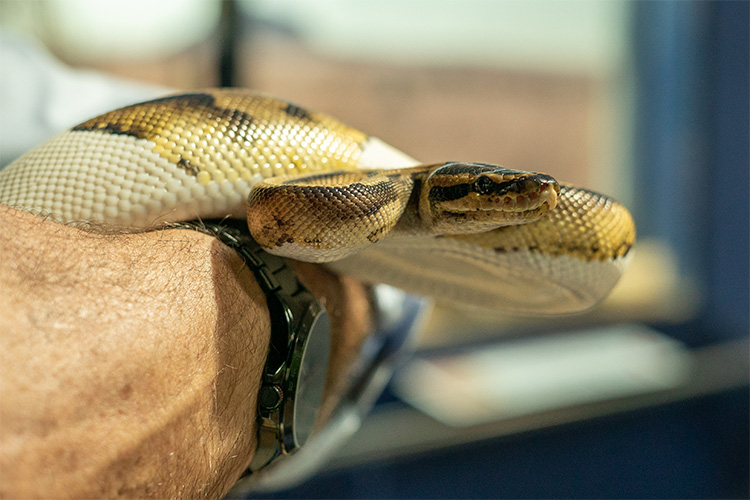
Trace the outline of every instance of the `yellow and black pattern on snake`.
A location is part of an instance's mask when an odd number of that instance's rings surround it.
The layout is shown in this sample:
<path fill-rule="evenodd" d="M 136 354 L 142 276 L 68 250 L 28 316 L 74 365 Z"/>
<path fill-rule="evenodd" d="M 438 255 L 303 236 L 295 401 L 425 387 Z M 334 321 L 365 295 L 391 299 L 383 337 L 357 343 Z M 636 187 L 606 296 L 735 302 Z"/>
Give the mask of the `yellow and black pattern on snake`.
<path fill-rule="evenodd" d="M 460 296 L 459 304 L 523 313 L 570 313 L 587 309 L 606 297 L 619 279 L 630 257 L 636 234 L 632 218 L 625 207 L 606 196 L 563 183 L 556 208 L 536 221 L 475 233 L 434 237 L 418 237 L 388 240 L 362 250 L 353 257 L 330 263 L 335 270 L 342 273 L 355 273 L 366 281 L 394 282 L 407 271 L 411 277 L 408 287 L 413 290 L 428 290 L 435 297 Z"/>
<path fill-rule="evenodd" d="M 313 262 L 325 262 L 338 271 L 453 302 L 514 311 L 569 312 L 588 308 L 607 294 L 617 280 L 636 235 L 628 210 L 606 197 L 569 186 L 560 186 L 548 175 L 506 169 L 491 165 L 453 162 L 421 167 L 415 159 L 326 115 L 307 111 L 298 106 L 240 89 L 213 89 L 167 97 L 115 110 L 88 121 L 48 141 L 0 171 L 0 202 L 66 221 L 103 221 L 117 226 L 154 227 L 164 222 L 230 216 L 247 218 L 254 236 L 271 252 Z"/>
<path fill-rule="evenodd" d="M 309 176 L 269 179 L 255 187 L 249 196 L 247 214 L 250 231 L 261 245 L 280 255 L 319 262 L 338 260 L 385 238 L 412 237 L 418 235 L 470 234 L 512 224 L 519 224 L 540 218 L 556 204 L 559 188 L 555 179 L 543 174 L 516 171 L 493 165 L 450 162 L 443 164 L 391 170 L 363 171 L 355 175 L 345 170 Z M 298 213 L 317 213 L 315 217 L 294 217 Z"/>
<path fill-rule="evenodd" d="M 149 226 L 159 221 L 181 219 L 199 214 L 205 217 L 220 217 L 229 211 L 238 217 L 244 213 L 244 200 L 254 184 L 266 177 L 340 169 L 353 169 L 362 163 L 363 148 L 369 144 L 365 135 L 323 114 L 311 113 L 289 103 L 235 89 L 225 89 L 172 96 L 115 110 L 83 123 L 32 151 L 7 168 L 0 186 L 3 202 L 43 209 L 64 220 L 97 219 L 124 225 Z M 379 141 L 372 141 L 373 150 L 379 150 Z"/>

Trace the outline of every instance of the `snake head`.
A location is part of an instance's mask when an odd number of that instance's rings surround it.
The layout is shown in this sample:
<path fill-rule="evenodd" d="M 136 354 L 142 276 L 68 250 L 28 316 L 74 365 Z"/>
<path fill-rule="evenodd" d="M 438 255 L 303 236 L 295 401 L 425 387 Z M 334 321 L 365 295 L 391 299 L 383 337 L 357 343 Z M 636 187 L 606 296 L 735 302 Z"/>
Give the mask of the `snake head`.
<path fill-rule="evenodd" d="M 425 179 L 420 200 L 420 215 L 423 221 L 431 225 L 436 232 L 447 234 L 458 234 L 489 230 L 497 227 L 520 224 L 539 219 L 556 206 L 561 187 L 554 178 L 546 174 L 513 170 L 495 165 L 472 163 L 447 163 L 432 170 Z"/>

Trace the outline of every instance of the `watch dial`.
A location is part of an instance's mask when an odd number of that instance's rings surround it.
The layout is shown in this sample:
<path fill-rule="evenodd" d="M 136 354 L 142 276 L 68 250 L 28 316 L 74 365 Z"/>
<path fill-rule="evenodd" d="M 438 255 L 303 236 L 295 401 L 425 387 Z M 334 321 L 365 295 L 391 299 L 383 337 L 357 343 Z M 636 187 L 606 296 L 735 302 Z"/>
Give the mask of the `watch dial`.
<path fill-rule="evenodd" d="M 328 370 L 331 335 L 330 318 L 324 309 L 315 320 L 310 331 L 302 357 L 298 382 L 294 402 L 294 422 L 292 427 L 296 444 L 302 446 L 313 430 L 322 401 Z"/>

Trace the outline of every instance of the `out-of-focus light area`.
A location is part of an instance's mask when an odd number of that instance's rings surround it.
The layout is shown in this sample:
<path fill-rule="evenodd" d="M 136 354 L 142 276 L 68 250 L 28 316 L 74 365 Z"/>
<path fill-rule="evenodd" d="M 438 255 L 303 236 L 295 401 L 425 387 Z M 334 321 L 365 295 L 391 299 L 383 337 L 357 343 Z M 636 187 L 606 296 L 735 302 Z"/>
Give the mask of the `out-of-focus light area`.
<path fill-rule="evenodd" d="M 466 427 L 593 402 L 672 389 L 683 384 L 690 369 L 684 346 L 667 337 L 630 324 L 611 328 L 504 343 L 455 355 L 415 361 L 399 373 L 394 385 L 397 394 L 436 419 L 452 427 Z"/>
<path fill-rule="evenodd" d="M 610 297 L 591 312 L 565 317 L 521 317 L 436 304 L 416 342 L 416 356 L 402 369 L 364 427 L 310 484 L 275 496 L 462 497 L 747 497 L 747 406 L 749 313 L 748 282 L 748 3 L 738 2 L 503 0 L 250 0 L 238 2 L 197 0 L 1 0 L 0 13 L 0 166 L 59 131 L 98 113 L 169 91 L 224 85 L 254 88 L 333 115 L 427 163 L 453 160 L 482 161 L 551 174 L 557 178 L 614 196 L 633 211 L 639 238 L 630 266 Z"/>
<path fill-rule="evenodd" d="M 97 61 L 159 59 L 185 49 L 208 37 L 215 28 L 220 9 L 220 2 L 197 0 L 163 0 L 156 2 L 145 0 L 134 0 L 125 2 L 88 0 L 37 0 L 30 2 L 22 0 L 3 1 L 3 12 L 4 24 L 8 24 L 30 31 L 71 59 L 93 63 Z"/>
<path fill-rule="evenodd" d="M 279 21 L 300 34 L 304 41 L 319 51 L 338 58 L 376 60 L 388 63 L 446 66 L 509 67 L 533 71 L 606 73 L 617 70 L 627 53 L 627 30 L 628 8 L 625 2 L 603 2 L 584 0 L 573 2 L 508 0 L 499 2 L 490 0 L 459 2 L 452 0 L 434 0 L 364 2 L 336 0 L 313 2 L 302 0 L 264 1 L 242 3 L 245 8 L 264 19 Z"/>
<path fill-rule="evenodd" d="M 617 70 L 627 53 L 627 31 L 628 7 L 626 2 L 581 0 L 575 2 L 504 0 L 473 0 L 458 2 L 453 0 L 367 1 L 250 0 L 237 2 L 241 11 L 254 17 L 284 27 L 293 32 L 310 48 L 331 57 L 409 64 L 447 66 L 496 66 L 545 71 L 606 73 Z M 6 22 L 36 33 L 46 42 L 57 45 L 71 58 L 93 62 L 103 60 L 153 59 L 168 56 L 206 39 L 217 26 L 222 2 L 198 0 L 135 0 L 127 2 L 87 0 L 8 0 L 4 9 Z"/>

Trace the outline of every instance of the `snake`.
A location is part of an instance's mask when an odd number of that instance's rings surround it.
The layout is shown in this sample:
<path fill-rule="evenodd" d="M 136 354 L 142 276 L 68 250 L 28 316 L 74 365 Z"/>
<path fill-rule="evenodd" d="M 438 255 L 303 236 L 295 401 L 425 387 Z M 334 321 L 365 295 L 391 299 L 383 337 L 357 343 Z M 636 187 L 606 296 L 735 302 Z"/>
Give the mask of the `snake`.
<path fill-rule="evenodd" d="M 226 218 L 246 219 L 252 236 L 268 252 L 303 261 L 315 262 L 368 283 L 383 283 L 453 305 L 519 313 L 559 314 L 588 310 L 609 294 L 631 258 L 636 229 L 631 214 L 622 204 L 601 193 L 559 182 L 548 174 L 516 170 L 489 163 L 453 161 L 424 165 L 404 152 L 333 117 L 249 89 L 219 88 L 177 93 L 116 109 L 81 123 L 29 151 L 0 171 L 0 203 L 66 223 L 95 220 L 115 227 L 156 229 L 172 222 Z"/>

